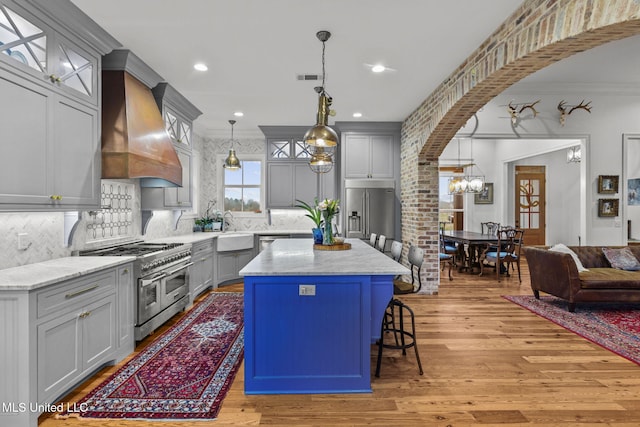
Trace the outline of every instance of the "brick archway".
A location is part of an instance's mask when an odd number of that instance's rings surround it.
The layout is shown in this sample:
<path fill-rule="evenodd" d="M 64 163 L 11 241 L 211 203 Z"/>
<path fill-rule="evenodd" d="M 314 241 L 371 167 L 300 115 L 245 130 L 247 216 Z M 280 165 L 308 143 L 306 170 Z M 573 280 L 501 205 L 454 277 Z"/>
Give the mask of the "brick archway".
<path fill-rule="evenodd" d="M 403 122 L 401 146 L 402 202 L 402 241 L 414 243 L 425 249 L 426 257 L 423 272 L 424 293 L 438 293 L 438 282 L 438 157 L 456 133 L 476 111 L 511 85 L 546 66 L 575 54 L 609 42 L 640 34 L 640 2 L 632 0 L 562 0 L 551 2 L 544 0 L 532 0 L 526 2 Z"/>

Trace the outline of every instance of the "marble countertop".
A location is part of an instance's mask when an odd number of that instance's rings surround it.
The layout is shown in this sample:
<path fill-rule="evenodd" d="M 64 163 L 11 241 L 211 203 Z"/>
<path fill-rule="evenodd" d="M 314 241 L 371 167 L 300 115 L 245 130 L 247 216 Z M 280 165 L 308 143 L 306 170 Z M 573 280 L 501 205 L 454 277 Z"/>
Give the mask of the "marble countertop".
<path fill-rule="evenodd" d="M 0 270 L 0 291 L 28 291 L 36 289 L 52 284 L 130 262 L 136 259 L 134 256 L 99 256 L 95 257 L 89 256 L 74 256 L 55 259 L 37 263 Z"/>
<path fill-rule="evenodd" d="M 343 251 L 332 251 L 314 250 L 312 239 L 277 239 L 243 268 L 239 273 L 244 276 L 300 276 L 323 275 L 401 275 L 410 274 L 410 270 L 359 239 L 347 239 L 346 242 L 351 243 L 352 249 Z"/>
<path fill-rule="evenodd" d="M 305 235 L 312 236 L 311 230 L 290 230 L 280 229 L 278 230 L 243 230 L 224 232 L 196 232 L 189 234 L 158 238 L 147 241 L 149 242 L 158 243 L 193 243 L 204 240 L 217 238 L 222 235 L 235 234 L 251 234 L 261 236 L 299 235 Z"/>

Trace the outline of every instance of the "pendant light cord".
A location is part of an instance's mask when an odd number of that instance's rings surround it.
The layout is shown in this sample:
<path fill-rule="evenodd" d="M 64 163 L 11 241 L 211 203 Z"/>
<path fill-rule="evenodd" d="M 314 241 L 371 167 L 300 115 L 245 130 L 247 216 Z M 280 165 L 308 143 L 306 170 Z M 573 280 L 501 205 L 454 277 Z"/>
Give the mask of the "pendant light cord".
<path fill-rule="evenodd" d="M 324 93 L 325 85 L 325 43 L 327 43 L 323 41 L 322 44 L 322 90 Z"/>

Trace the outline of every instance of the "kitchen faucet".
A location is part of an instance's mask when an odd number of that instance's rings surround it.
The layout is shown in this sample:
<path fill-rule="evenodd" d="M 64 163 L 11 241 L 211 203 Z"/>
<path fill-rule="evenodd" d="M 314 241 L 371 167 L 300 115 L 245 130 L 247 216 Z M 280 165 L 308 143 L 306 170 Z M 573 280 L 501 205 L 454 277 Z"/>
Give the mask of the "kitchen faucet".
<path fill-rule="evenodd" d="M 223 228 L 226 232 L 227 227 L 229 227 L 233 222 L 233 215 L 230 210 L 228 210 L 224 213 L 223 218 Z M 229 221 L 227 218 L 228 215 L 231 219 Z"/>

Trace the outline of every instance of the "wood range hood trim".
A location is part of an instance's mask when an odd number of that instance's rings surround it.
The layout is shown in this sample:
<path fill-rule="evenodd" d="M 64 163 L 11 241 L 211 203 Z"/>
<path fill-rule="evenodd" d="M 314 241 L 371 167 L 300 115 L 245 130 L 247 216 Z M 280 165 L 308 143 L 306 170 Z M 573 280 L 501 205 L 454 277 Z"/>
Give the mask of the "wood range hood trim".
<path fill-rule="evenodd" d="M 163 118 L 150 88 L 125 70 L 103 68 L 102 77 L 103 88 L 102 105 L 102 179 L 140 179 L 141 187 L 171 187 L 182 186 L 182 167 L 170 137 L 166 130 Z M 118 58 L 122 58 L 122 52 L 126 52 L 125 58 L 132 54 L 128 51 L 114 51 Z"/>

